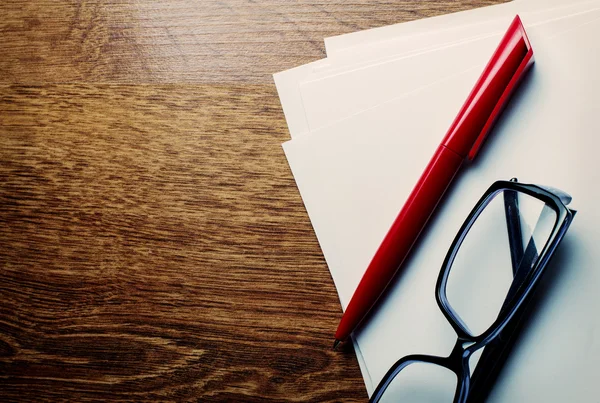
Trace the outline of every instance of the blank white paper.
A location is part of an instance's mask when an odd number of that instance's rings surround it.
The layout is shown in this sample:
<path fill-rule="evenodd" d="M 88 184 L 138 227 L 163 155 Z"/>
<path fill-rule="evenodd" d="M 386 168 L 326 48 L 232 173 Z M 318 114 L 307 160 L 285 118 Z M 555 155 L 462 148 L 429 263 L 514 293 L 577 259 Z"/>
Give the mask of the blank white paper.
<path fill-rule="evenodd" d="M 491 24 L 496 30 L 483 37 L 452 44 L 433 51 L 427 51 L 416 55 L 412 54 L 351 70 L 300 84 L 301 95 L 308 126 L 310 130 L 326 126 L 347 117 L 378 105 L 402 94 L 416 90 L 450 75 L 459 73 L 475 65 L 481 65 L 488 61 L 515 15 L 507 16 L 504 24 Z M 521 17 L 528 32 L 532 27 L 544 26 L 546 30 L 559 29 L 561 25 L 570 25 L 568 17 L 588 12 L 597 7 L 600 2 L 596 1 L 591 5 L 576 6 L 568 9 L 568 14 L 561 10 L 558 15 L 553 11 L 531 15 L 523 13 Z"/>
<path fill-rule="evenodd" d="M 511 356 L 502 378 L 493 392 L 493 401 L 594 401 L 597 391 L 594 384 L 596 363 L 600 357 L 598 299 L 599 276 L 595 268 L 600 252 L 595 246 L 600 240 L 600 216 L 596 204 L 599 165 L 596 161 L 600 82 L 597 72 L 600 68 L 596 39 L 599 35 L 598 12 L 573 17 L 573 24 L 544 34 L 542 29 L 527 29 L 535 51 L 536 64 L 475 162 L 460 175 L 414 250 L 402 273 L 369 323 L 357 336 L 357 343 L 375 385 L 391 364 L 405 354 L 416 353 L 447 355 L 456 338 L 434 301 L 435 280 L 448 247 L 463 220 L 483 191 L 495 180 L 517 176 L 521 181 L 556 186 L 572 194 L 579 212 L 544 281 L 547 286 L 542 306 Z M 344 306 L 348 301 L 366 266 L 483 67 L 477 66 L 471 70 L 426 87 L 414 93 L 373 108 L 314 133 L 284 144 L 284 148 Z M 370 394 L 375 386 L 367 384 Z M 395 111 L 402 111 L 401 119 Z"/>

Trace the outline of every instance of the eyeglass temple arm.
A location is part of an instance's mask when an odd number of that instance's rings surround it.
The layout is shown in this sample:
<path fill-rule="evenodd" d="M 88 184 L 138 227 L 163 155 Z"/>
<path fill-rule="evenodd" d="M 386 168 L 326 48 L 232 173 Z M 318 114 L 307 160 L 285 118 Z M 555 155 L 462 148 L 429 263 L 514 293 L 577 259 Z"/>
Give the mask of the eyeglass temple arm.
<path fill-rule="evenodd" d="M 523 241 L 520 214 L 518 199 L 518 192 L 510 190 L 505 190 L 503 194 L 508 234 L 512 268 L 513 272 L 513 281 L 501 310 L 502 312 L 508 303 L 514 296 L 522 283 L 525 276 L 529 271 L 533 262 L 539 257 L 533 234 L 531 236 L 525 251 L 523 249 Z M 559 197 L 562 203 L 566 206 L 572 201 L 572 197 L 564 191 L 554 188 L 546 186 L 539 186 L 542 188 L 554 194 Z M 544 210 L 548 209 L 547 205 L 542 211 L 540 217 L 544 214 Z M 513 178 L 510 182 L 517 182 L 517 178 Z"/>
<path fill-rule="evenodd" d="M 518 268 L 524 254 L 522 242 L 522 233 L 521 222 L 519 213 L 518 198 L 516 191 L 505 190 L 503 193 L 505 212 L 509 241 L 509 247 L 511 256 L 511 260 L 514 277 L 517 273 Z"/>
<path fill-rule="evenodd" d="M 526 310 L 522 309 L 517 312 L 512 326 L 507 327 L 500 333 L 496 339 L 485 347 L 474 371 L 467 403 L 483 402 L 490 391 L 490 386 L 496 379 L 508 354 L 512 347 Z M 524 251 L 522 241 L 522 232 L 518 201 L 518 194 L 514 191 L 505 191 L 503 194 L 513 274 L 513 281 L 501 310 L 505 310 L 508 302 L 512 300 L 527 273 L 531 263 L 537 259 L 538 255 L 533 236 Z"/>
<path fill-rule="evenodd" d="M 515 313 L 512 323 L 503 329 L 496 339 L 485 347 L 472 376 L 470 390 L 468 396 L 467 403 L 479 403 L 485 401 L 503 366 L 509 353 L 517 339 L 528 312 L 527 306 L 521 306 Z M 515 271 L 515 260 L 513 260 L 513 267 L 514 279 L 501 310 L 505 310 L 509 301 L 513 298 L 519 287 L 523 282 L 523 278 L 528 272 L 533 261 L 537 260 L 538 255 L 533 236 L 532 236 L 520 260 L 517 252 L 515 255 L 516 261 L 520 263 Z M 514 244 L 521 243 L 520 222 L 519 227 L 513 226 L 514 220 L 509 220 L 509 209 L 506 209 L 509 240 L 512 257 Z M 518 203 L 515 192 L 509 192 L 514 194 L 514 199 L 509 197 L 509 203 Z M 570 195 L 563 200 L 566 204 L 570 202 Z M 576 215 L 576 210 L 571 209 L 572 216 Z"/>

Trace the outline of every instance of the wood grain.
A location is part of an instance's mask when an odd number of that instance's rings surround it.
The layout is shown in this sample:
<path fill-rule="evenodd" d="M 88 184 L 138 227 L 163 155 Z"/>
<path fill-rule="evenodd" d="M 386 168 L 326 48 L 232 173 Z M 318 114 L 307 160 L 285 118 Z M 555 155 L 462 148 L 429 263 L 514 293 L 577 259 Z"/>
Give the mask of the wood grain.
<path fill-rule="evenodd" d="M 293 1 L 285 0 L 181 0 L 159 1 L 113 0 L 109 1 L 65 0 L 11 0 L 0 3 L 0 26 L 1 38 L 0 81 L 7 82 L 43 83 L 72 81 L 133 83 L 146 82 L 170 83 L 189 82 L 254 82 L 271 83 L 271 75 L 275 72 L 324 57 L 323 38 L 349 32 L 502 2 L 498 0 L 439 1 L 431 0 L 397 1 L 377 0 L 334 1 L 310 0 Z"/>
<path fill-rule="evenodd" d="M 487 4 L 494 1 L 380 1 L 330 2 L 273 0 L 258 2 L 249 0 L 144 2 L 134 1 L 10 1 L 0 4 L 0 224 L 0 400 L 5 401 L 280 401 L 366 401 L 364 386 L 353 351 L 331 352 L 331 339 L 341 312 L 335 289 L 280 146 L 289 136 L 270 74 L 324 56 L 322 37 Z"/>

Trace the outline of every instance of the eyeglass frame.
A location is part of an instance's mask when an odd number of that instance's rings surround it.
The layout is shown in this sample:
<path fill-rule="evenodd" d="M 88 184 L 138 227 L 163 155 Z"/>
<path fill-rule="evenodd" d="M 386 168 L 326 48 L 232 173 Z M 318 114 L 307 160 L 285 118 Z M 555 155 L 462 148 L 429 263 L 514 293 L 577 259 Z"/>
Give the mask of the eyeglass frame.
<path fill-rule="evenodd" d="M 370 399 L 370 403 L 377 403 L 396 376 L 407 366 L 414 363 L 426 363 L 438 365 L 451 371 L 458 377 L 453 403 L 465 403 L 469 397 L 471 381 L 478 382 L 476 378 L 471 378 L 469 366 L 469 358 L 476 351 L 499 341 L 500 335 L 507 335 L 508 341 L 494 347 L 492 351 L 485 350 L 476 367 L 478 371 L 474 375 L 481 379 L 478 385 L 478 396 L 487 392 L 507 356 L 528 304 L 550 259 L 566 233 L 577 211 L 568 208 L 560 198 L 567 196 L 556 190 L 536 185 L 519 183 L 515 178 L 510 181 L 496 181 L 488 188 L 467 217 L 453 241 L 445 258 L 436 283 L 436 301 L 444 316 L 457 334 L 457 341 L 449 356 L 443 357 L 416 354 L 403 357 L 391 367 L 382 379 Z M 547 241 L 535 262 L 512 297 L 509 294 L 496 320 L 480 335 L 472 336 L 460 318 L 449 304 L 446 294 L 447 281 L 455 257 L 464 239 L 480 214 L 496 195 L 507 190 L 526 194 L 542 201 L 556 213 L 556 220 Z M 479 368 L 490 367 L 489 372 Z"/>

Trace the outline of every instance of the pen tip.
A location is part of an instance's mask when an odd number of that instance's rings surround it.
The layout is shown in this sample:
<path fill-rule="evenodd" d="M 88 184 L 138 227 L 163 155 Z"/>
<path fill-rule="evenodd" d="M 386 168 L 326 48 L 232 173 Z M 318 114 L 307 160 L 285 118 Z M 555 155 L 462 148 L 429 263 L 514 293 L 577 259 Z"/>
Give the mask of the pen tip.
<path fill-rule="evenodd" d="M 333 350 L 335 351 L 340 343 L 341 343 L 341 340 L 336 339 L 334 342 L 333 346 Z"/>

